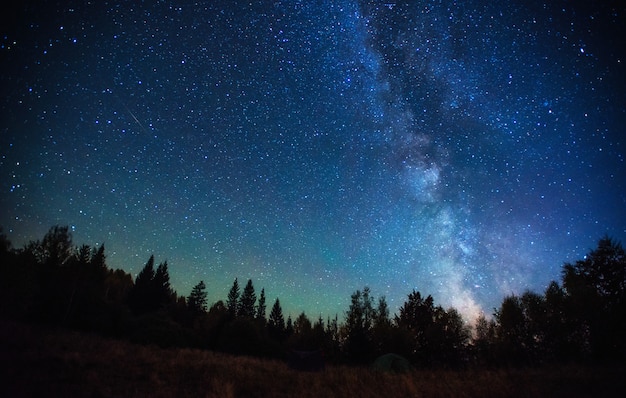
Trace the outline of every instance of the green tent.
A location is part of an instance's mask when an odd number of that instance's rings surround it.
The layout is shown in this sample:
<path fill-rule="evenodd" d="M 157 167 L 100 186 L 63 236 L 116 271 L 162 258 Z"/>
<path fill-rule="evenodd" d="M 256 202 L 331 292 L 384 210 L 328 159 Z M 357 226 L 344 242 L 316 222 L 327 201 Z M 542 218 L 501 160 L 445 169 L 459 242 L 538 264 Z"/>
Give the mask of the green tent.
<path fill-rule="evenodd" d="M 403 373 L 408 372 L 411 368 L 409 361 L 400 355 L 389 353 L 381 356 L 376 359 L 372 365 L 373 368 L 381 371 L 397 373 Z"/>

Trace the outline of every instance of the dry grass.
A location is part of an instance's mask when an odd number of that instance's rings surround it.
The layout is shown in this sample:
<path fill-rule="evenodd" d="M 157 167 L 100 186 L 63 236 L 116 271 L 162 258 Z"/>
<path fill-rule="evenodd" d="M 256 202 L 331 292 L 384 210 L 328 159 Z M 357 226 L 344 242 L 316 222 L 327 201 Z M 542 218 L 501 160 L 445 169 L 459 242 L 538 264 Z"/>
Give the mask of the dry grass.
<path fill-rule="evenodd" d="M 1 373 L 0 396 L 18 397 L 24 396 L 165 397 L 429 397 L 610 397 L 626 396 L 623 368 L 595 369 L 576 366 L 551 369 L 509 370 L 417 371 L 401 375 L 382 373 L 366 368 L 331 366 L 319 373 L 304 373 L 290 369 L 282 362 L 243 357 L 236 357 L 205 351 L 186 349 L 161 349 L 72 332 L 57 330 L 40 331 L 29 326 L 3 321 L 0 325 L 0 359 Z"/>

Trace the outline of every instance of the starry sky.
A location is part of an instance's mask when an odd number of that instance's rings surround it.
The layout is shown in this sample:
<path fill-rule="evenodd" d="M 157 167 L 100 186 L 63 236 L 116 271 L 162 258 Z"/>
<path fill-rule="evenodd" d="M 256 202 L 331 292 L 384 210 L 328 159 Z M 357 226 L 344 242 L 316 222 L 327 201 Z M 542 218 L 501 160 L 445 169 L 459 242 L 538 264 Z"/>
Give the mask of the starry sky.
<path fill-rule="evenodd" d="M 581 259 L 605 233 L 620 241 L 626 237 L 626 94 L 625 7 L 618 1 L 587 2 L 555 1 L 278 1 L 107 1 L 25 2 L 3 12 L 0 48 L 0 224 L 16 248 L 41 237 L 53 224 L 70 225 L 76 244 L 105 245 L 109 266 L 137 274 L 152 253 L 158 262 L 168 260 L 172 286 L 180 295 L 188 295 L 193 285 L 204 279 L 211 303 L 225 298 L 235 276 L 243 283 L 251 277 L 258 292 L 264 286 L 269 306 L 278 296 L 286 313 L 343 317 L 352 292 L 368 285 L 375 297 L 385 295 L 393 313 L 413 289 L 433 296 L 438 304 L 455 307 L 470 320 L 483 310 L 489 316 L 506 295 L 530 289 L 541 293 L 551 280 L 559 280 L 562 263 Z"/>

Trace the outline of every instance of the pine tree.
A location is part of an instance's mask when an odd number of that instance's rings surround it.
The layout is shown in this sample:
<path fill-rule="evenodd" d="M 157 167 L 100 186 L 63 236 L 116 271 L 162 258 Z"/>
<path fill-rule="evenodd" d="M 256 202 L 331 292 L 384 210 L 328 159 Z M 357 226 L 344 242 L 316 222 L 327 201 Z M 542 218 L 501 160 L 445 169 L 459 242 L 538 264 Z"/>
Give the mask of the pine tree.
<path fill-rule="evenodd" d="M 134 284 L 129 294 L 129 305 L 135 314 L 141 314 L 147 312 L 150 308 L 150 298 L 152 285 L 155 273 L 154 268 L 154 256 L 151 255 L 147 263 L 137 276 Z"/>
<path fill-rule="evenodd" d="M 105 249 L 104 245 L 100 245 L 97 249 L 95 248 L 93 249 L 93 253 L 91 257 L 91 265 L 95 268 L 99 269 L 103 269 L 105 272 L 107 269 L 105 252 L 104 254 Z"/>
<path fill-rule="evenodd" d="M 277 298 L 271 310 L 268 321 L 267 327 L 271 337 L 277 340 L 281 340 L 283 338 L 285 331 L 285 323 L 279 299 Z"/>
<path fill-rule="evenodd" d="M 169 275 L 167 262 L 160 263 L 156 270 L 154 270 L 154 256 L 152 255 L 142 270 L 138 275 L 129 296 L 129 305 L 136 315 L 158 310 L 175 301 L 175 294 L 170 285 Z"/>
<path fill-rule="evenodd" d="M 256 319 L 264 323 L 266 322 L 266 301 L 264 288 L 263 288 L 260 295 L 256 309 Z"/>
<path fill-rule="evenodd" d="M 335 342 L 339 340 L 339 329 L 338 316 L 337 313 L 333 319 L 327 318 L 326 331 L 326 333 L 333 342 Z"/>
<path fill-rule="evenodd" d="M 188 299 L 188 306 L 193 312 L 198 313 L 203 313 L 207 311 L 207 296 L 206 287 L 203 281 L 201 281 L 193 287 L 190 295 Z"/>
<path fill-rule="evenodd" d="M 154 278 L 153 283 L 154 299 L 156 308 L 160 308 L 173 302 L 174 302 L 174 293 L 171 287 L 167 261 L 166 261 L 158 265 Z"/>
<path fill-rule="evenodd" d="M 240 291 L 238 281 L 236 277 L 230 290 L 227 297 L 226 307 L 229 314 L 233 317 L 237 316 L 238 305 L 239 301 Z"/>
<path fill-rule="evenodd" d="M 249 279 L 244 289 L 239 301 L 238 311 L 238 315 L 249 318 L 254 318 L 255 312 L 255 308 L 256 296 L 254 288 L 251 279 Z"/>
<path fill-rule="evenodd" d="M 286 322 L 285 330 L 285 334 L 287 337 L 292 335 L 294 332 L 294 327 L 291 315 L 289 315 Z"/>
<path fill-rule="evenodd" d="M 139 273 L 136 278 L 135 282 L 135 286 L 148 286 L 154 278 L 154 255 L 151 255 L 148 261 L 144 267 Z"/>
<path fill-rule="evenodd" d="M 311 334 L 310 333 L 312 329 L 312 324 L 305 312 L 302 312 L 296 319 L 293 324 L 294 333 L 301 335 Z"/>

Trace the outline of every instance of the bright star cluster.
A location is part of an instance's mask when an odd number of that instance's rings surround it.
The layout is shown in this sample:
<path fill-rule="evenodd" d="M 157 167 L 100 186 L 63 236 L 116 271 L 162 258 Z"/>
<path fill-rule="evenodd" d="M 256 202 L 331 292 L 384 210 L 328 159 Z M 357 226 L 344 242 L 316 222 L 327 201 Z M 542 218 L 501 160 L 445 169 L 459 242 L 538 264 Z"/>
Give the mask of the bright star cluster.
<path fill-rule="evenodd" d="M 257 290 L 264 286 L 269 300 L 279 297 L 287 313 L 342 317 L 352 292 L 367 285 L 375 296 L 385 296 L 394 311 L 414 288 L 473 319 L 482 311 L 489 315 L 506 294 L 544 290 L 550 280 L 559 280 L 561 264 L 581 258 L 605 233 L 620 241 L 626 234 L 626 173 L 624 159 L 626 115 L 626 55 L 619 44 L 626 31 L 626 10 L 618 2 L 420 1 L 282 1 L 270 2 L 213 1 L 85 2 L 16 6 L 4 17 L 0 47 L 2 65 L 0 115 L 0 226 L 16 246 L 41 238 L 52 224 L 70 225 L 76 244 L 106 245 L 109 266 L 137 274 L 152 253 L 169 263 L 173 287 L 184 296 L 202 279 L 212 302 L 225 298 L 234 278 L 252 279 Z"/>

